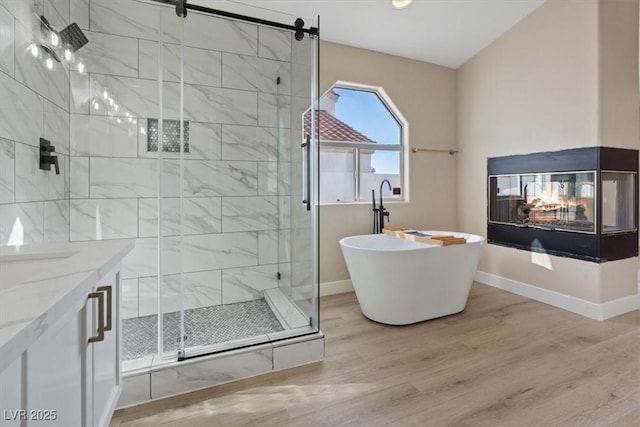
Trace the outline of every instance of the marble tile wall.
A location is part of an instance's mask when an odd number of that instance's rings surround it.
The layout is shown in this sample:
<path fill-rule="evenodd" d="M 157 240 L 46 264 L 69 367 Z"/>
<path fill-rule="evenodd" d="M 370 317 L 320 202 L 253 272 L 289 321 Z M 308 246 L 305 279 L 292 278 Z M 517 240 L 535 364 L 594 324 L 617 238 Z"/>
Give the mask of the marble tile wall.
<path fill-rule="evenodd" d="M 52 70 L 46 67 L 43 57 L 32 57 L 29 46 L 43 37 L 40 30 L 38 16 L 45 16 L 54 28 L 61 29 L 70 23 L 70 0 L 0 0 L 0 245 L 32 244 L 69 241 L 70 181 L 69 70 L 57 62 Z M 60 175 L 39 169 L 39 141 L 41 137 L 49 140 L 56 148 L 60 169 Z"/>
<path fill-rule="evenodd" d="M 179 290 L 183 289 L 186 308 L 244 301 L 262 297 L 264 290 L 280 287 L 290 290 L 297 275 L 291 261 L 291 240 L 304 212 L 297 202 L 303 187 L 291 181 L 300 178 L 300 119 L 308 86 L 296 73 L 302 68 L 297 59 L 305 49 L 295 45 L 289 32 L 191 13 L 185 30 L 183 119 L 190 122 L 190 151 L 184 155 L 182 183 L 179 154 L 166 152 L 160 165 L 155 152 L 147 152 L 147 119 L 160 116 L 158 66 L 162 54 L 162 113 L 165 118 L 180 119 L 180 56 L 179 36 L 183 22 L 169 8 L 134 0 L 0 0 L 0 244 L 135 238 L 138 246 L 124 263 L 123 312 L 126 318 L 154 314 L 158 305 L 158 167 L 162 168 L 163 311 L 178 310 Z M 28 53 L 28 46 L 40 36 L 37 16 L 44 14 L 56 29 L 75 21 L 90 40 L 77 54 L 87 66 L 84 74 L 58 66 L 51 71 Z M 39 137 L 50 139 L 59 156 L 61 175 L 38 169 Z M 182 289 L 178 282 L 181 263 L 184 271 Z M 161 53 L 157 45 L 160 30 L 164 41 Z"/>
<path fill-rule="evenodd" d="M 69 167 L 71 174 L 69 189 L 69 238 L 73 241 L 124 238 L 136 239 L 136 246 L 123 265 L 123 312 L 126 318 L 157 313 L 158 301 L 158 191 L 161 184 L 163 198 L 161 211 L 163 280 L 161 289 L 163 312 L 178 311 L 182 289 L 186 309 L 262 298 L 265 290 L 290 285 L 290 229 L 293 157 L 298 162 L 298 142 L 293 150 L 289 128 L 303 111 L 293 111 L 292 34 L 280 30 L 190 13 L 187 22 L 176 17 L 172 8 L 131 0 L 71 0 L 71 17 L 84 30 L 90 41 L 83 49 L 88 73 L 69 75 Z M 184 107 L 182 120 L 189 120 L 189 153 L 185 153 L 182 172 L 179 153 L 163 153 L 164 160 L 159 163 L 156 152 L 147 152 L 147 118 L 180 119 L 180 55 L 179 36 L 184 22 Z M 14 147 L 0 140 L 3 157 L 16 156 Z M 11 183 L 8 177 L 0 188 L 0 197 L 7 197 Z M 26 100 L 25 109 L 37 104 L 37 100 Z M 163 42 L 161 53 L 157 42 L 161 32 Z M 181 265 L 184 271 L 182 287 L 179 282 Z M 160 63 L 164 82 L 158 83 Z M 281 282 L 276 278 L 280 269 L 284 269 Z M 158 182 L 159 166 L 162 170 L 162 183 Z"/>

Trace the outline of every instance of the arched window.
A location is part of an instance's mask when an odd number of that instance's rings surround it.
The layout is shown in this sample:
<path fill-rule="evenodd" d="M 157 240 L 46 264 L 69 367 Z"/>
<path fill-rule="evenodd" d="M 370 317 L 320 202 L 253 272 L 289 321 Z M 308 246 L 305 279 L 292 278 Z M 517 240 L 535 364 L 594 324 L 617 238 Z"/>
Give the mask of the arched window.
<path fill-rule="evenodd" d="M 320 201 L 326 203 L 367 201 L 371 200 L 373 188 L 378 198 L 381 182 L 386 179 L 391 183 L 392 191 L 385 184 L 382 195 L 387 199 L 406 200 L 406 177 L 407 123 L 397 110 L 382 88 L 338 82 L 320 98 L 319 108 L 320 178 Z"/>

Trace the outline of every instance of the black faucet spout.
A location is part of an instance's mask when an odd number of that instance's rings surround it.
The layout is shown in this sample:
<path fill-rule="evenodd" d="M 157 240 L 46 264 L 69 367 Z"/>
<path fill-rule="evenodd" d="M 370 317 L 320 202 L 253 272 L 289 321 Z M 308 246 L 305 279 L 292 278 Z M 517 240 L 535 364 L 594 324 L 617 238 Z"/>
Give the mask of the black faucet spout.
<path fill-rule="evenodd" d="M 388 179 L 384 179 L 380 185 L 380 201 L 378 209 L 379 220 L 378 218 L 379 233 L 381 233 L 384 228 L 384 221 L 385 215 L 388 219 L 390 216 L 389 212 L 386 209 L 383 204 L 383 197 L 382 193 L 383 187 L 386 182 L 390 191 L 392 190 L 392 186 Z"/>
<path fill-rule="evenodd" d="M 384 204 L 383 203 L 383 198 L 382 193 L 383 187 L 385 183 L 387 184 L 390 191 L 392 191 L 392 187 L 390 181 L 387 179 L 385 179 L 381 182 L 380 187 L 380 205 Z"/>

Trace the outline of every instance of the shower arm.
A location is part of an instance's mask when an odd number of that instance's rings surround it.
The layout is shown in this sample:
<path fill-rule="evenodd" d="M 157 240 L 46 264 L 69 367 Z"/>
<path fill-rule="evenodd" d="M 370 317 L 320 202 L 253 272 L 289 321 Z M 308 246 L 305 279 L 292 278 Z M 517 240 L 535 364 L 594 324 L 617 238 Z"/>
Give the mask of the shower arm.
<path fill-rule="evenodd" d="M 304 32 L 314 37 L 319 35 L 319 29 L 316 27 L 303 28 L 305 22 L 300 18 L 296 18 L 294 25 L 290 25 L 249 16 L 206 7 L 189 3 L 185 0 L 153 0 L 153 1 L 165 4 L 175 5 L 177 15 L 184 18 L 187 16 L 187 9 L 205 13 L 243 21 L 279 28 L 294 31 L 296 40 L 302 40 Z"/>

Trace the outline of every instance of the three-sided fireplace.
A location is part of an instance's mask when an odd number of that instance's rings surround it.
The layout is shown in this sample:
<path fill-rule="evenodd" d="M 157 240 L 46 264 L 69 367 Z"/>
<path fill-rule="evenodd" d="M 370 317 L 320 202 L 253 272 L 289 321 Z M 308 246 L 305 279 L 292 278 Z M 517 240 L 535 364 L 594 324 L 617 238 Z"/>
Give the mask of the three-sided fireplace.
<path fill-rule="evenodd" d="M 638 256 L 638 151 L 634 150 L 603 147 L 591 147 L 550 152 L 492 158 L 488 158 L 488 243 L 596 262 L 604 262 Z"/>

